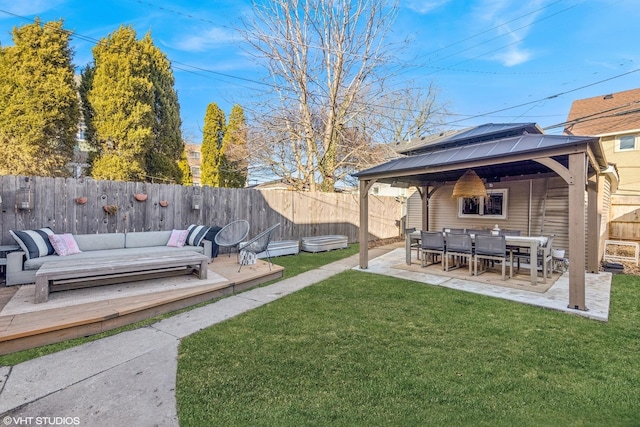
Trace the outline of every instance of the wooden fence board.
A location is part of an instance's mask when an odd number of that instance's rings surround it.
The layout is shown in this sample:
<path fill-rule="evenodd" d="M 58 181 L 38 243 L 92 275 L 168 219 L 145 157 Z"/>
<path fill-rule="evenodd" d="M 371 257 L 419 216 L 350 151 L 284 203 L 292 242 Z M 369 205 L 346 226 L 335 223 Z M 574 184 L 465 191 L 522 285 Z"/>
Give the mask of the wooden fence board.
<path fill-rule="evenodd" d="M 139 183 L 66 178 L 29 178 L 36 195 L 34 210 L 16 209 L 16 191 L 25 184 L 25 176 L 0 176 L 0 188 L 2 199 L 0 229 L 1 244 L 14 244 L 8 230 L 33 229 L 51 225 L 55 232 L 81 234 L 183 229 L 192 224 L 216 225 L 221 227 L 237 218 L 250 221 L 250 238 L 278 222 L 282 223 L 275 236 L 276 240 L 299 239 L 303 237 L 331 234 L 347 235 L 349 242 L 358 242 L 359 196 L 352 194 L 316 193 L 274 190 L 235 189 L 184 186 L 169 184 Z M 398 222 L 401 215 L 401 205 L 392 198 L 370 195 L 370 239 L 382 239 L 398 236 Z M 119 208 L 117 215 L 107 215 L 102 206 L 116 204 Z M 194 194 L 202 195 L 201 209 L 191 209 Z M 147 200 L 141 203 L 133 198 L 136 193 L 147 194 Z M 85 205 L 74 202 L 77 197 L 87 197 Z M 168 207 L 160 207 L 160 200 L 168 201 Z"/>

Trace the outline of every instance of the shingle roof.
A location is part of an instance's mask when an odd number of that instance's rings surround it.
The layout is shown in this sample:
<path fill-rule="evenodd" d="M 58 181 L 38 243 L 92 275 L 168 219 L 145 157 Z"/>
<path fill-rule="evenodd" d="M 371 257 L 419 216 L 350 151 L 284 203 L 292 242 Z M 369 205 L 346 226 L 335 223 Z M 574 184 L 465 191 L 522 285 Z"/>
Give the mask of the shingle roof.
<path fill-rule="evenodd" d="M 573 101 L 567 120 L 564 133 L 571 135 L 600 135 L 612 133 L 619 133 L 640 128 L 640 88 Z"/>

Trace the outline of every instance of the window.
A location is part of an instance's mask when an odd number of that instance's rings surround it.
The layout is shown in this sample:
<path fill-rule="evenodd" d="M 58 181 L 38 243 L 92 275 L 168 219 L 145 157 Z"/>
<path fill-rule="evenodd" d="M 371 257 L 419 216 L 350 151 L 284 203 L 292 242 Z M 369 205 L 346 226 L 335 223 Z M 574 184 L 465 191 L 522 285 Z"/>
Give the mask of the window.
<path fill-rule="evenodd" d="M 507 203 L 508 189 L 502 189 L 498 190 L 487 190 L 488 198 L 475 197 L 471 198 L 459 198 L 458 202 L 459 206 L 458 211 L 458 217 L 476 217 L 493 218 L 506 219 L 507 215 Z"/>
<path fill-rule="evenodd" d="M 191 168 L 191 172 L 193 176 L 199 176 L 200 174 L 200 168 L 196 166 L 192 166 Z"/>
<path fill-rule="evenodd" d="M 626 135 L 620 136 L 616 139 L 616 151 L 625 151 L 636 150 L 636 139 L 635 135 Z"/>
<path fill-rule="evenodd" d="M 191 158 L 196 159 L 200 159 L 200 157 L 201 153 L 198 151 L 192 151 L 189 153 Z"/>

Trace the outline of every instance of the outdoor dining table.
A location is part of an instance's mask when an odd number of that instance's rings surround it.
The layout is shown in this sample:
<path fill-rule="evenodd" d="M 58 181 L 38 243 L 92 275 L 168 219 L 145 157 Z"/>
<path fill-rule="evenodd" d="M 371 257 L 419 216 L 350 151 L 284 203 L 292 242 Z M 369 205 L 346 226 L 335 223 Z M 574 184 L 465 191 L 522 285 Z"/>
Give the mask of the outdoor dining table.
<path fill-rule="evenodd" d="M 537 271 L 537 264 L 538 248 L 545 245 L 547 241 L 547 238 L 543 236 L 505 236 L 506 245 L 513 247 L 529 248 L 530 254 L 530 270 L 531 284 L 534 285 L 538 282 Z M 406 261 L 407 265 L 411 265 L 411 245 L 421 241 L 421 235 L 420 231 L 415 231 L 406 234 Z M 474 235 L 471 235 L 473 240 Z M 445 235 L 445 242 L 446 240 L 446 233 Z"/>

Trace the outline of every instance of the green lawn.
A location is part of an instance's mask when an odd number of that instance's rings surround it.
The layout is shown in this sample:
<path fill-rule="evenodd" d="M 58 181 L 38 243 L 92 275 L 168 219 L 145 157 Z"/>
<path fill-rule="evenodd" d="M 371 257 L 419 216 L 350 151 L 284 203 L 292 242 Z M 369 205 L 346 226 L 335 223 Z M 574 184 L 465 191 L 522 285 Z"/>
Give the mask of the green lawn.
<path fill-rule="evenodd" d="M 181 342 L 177 390 L 180 426 L 229 425 L 306 426 L 422 426 L 426 425 L 513 426 L 640 426 L 640 279 L 636 276 L 615 276 L 612 289 L 610 322 L 605 323 L 499 299 L 356 271 L 348 271 L 282 299 L 202 331 Z"/>
<path fill-rule="evenodd" d="M 69 340 L 26 350 L 16 352 L 6 355 L 0 355 L 0 366 L 13 366 L 22 362 L 57 352 L 89 342 L 130 330 L 150 325 L 168 317 L 217 301 L 219 298 L 201 304 L 158 316 L 142 321 L 98 334 Z M 359 244 L 351 244 L 345 249 L 319 253 L 315 254 L 302 252 L 295 256 L 287 256 L 274 258 L 274 263 L 286 267 L 282 278 L 272 281 L 263 285 L 267 285 L 321 266 L 357 253 L 359 249 Z"/>

